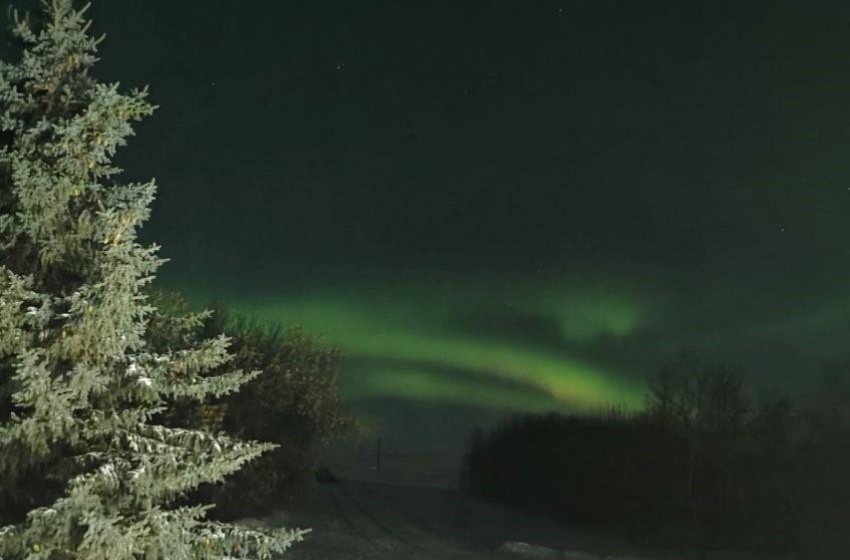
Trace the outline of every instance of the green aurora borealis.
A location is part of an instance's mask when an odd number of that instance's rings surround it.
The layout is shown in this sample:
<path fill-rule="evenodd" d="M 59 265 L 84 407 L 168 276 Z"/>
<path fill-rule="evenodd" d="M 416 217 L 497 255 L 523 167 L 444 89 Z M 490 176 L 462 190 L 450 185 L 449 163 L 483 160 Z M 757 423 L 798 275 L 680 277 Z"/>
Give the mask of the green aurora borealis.
<path fill-rule="evenodd" d="M 303 284 L 282 282 L 275 288 L 226 284 L 227 274 L 209 274 L 206 278 L 218 278 L 225 284 L 180 280 L 166 274 L 164 284 L 184 289 L 198 305 L 217 301 L 269 325 L 301 325 L 309 332 L 319 334 L 343 351 L 345 361 L 340 380 L 342 395 L 351 401 L 394 400 L 471 406 L 483 410 L 595 412 L 612 405 L 634 410 L 642 405 L 646 394 L 645 377 L 686 348 L 700 357 L 739 368 L 761 387 L 792 391 L 815 378 L 824 364 L 845 359 L 841 341 L 847 334 L 850 299 L 814 293 L 806 300 L 788 300 L 786 310 L 762 309 L 757 294 L 724 286 L 722 294 L 707 291 L 697 296 L 662 286 L 657 276 L 635 273 L 616 277 L 608 273 L 522 278 L 427 273 L 423 271 L 349 275 L 339 282 L 317 277 Z M 747 319 L 738 325 L 727 323 L 729 315 Z M 691 301 L 687 311 L 683 311 L 681 301 Z"/>
<path fill-rule="evenodd" d="M 267 324 L 300 324 L 309 332 L 324 334 L 329 342 L 343 350 L 348 362 L 342 381 L 343 394 L 350 398 L 388 397 L 459 402 L 480 406 L 533 411 L 556 410 L 593 411 L 614 404 L 629 408 L 639 407 L 643 398 L 643 386 L 633 378 L 599 364 L 569 355 L 568 347 L 603 338 L 621 338 L 634 332 L 649 316 L 646 302 L 625 294 L 625 289 L 589 285 L 546 286 L 539 282 L 524 286 L 513 283 L 495 286 L 458 279 L 438 287 L 410 285 L 373 285 L 358 290 L 356 282 L 324 291 L 320 288 L 300 297 L 287 298 L 284 289 L 282 295 L 251 300 L 229 297 L 226 303 L 238 311 Z M 208 294 L 207 300 L 228 297 Z M 198 289 L 187 291 L 197 297 Z"/>

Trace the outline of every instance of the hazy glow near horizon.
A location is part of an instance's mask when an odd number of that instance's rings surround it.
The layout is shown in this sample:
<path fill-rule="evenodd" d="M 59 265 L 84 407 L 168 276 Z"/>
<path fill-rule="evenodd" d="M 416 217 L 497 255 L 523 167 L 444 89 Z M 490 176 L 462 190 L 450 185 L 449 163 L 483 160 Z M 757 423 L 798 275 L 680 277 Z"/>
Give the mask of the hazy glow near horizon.
<path fill-rule="evenodd" d="M 328 288 L 290 297 L 224 298 L 232 309 L 267 324 L 284 326 L 299 324 L 309 333 L 321 334 L 349 358 L 339 382 L 345 399 L 380 397 L 459 403 L 488 408 L 503 408 L 534 412 L 551 410 L 589 412 L 615 404 L 631 410 L 644 404 L 643 382 L 573 357 L 548 341 L 539 342 L 520 325 L 498 325 L 499 317 L 542 318 L 551 329 L 545 335 L 559 338 L 565 343 L 586 343 L 598 338 L 627 336 L 639 325 L 647 305 L 604 289 L 569 286 L 559 288 L 506 286 L 483 290 L 461 284 L 441 287 L 398 286 L 388 289 Z M 472 324 L 456 322 L 457 317 L 474 320 Z"/>

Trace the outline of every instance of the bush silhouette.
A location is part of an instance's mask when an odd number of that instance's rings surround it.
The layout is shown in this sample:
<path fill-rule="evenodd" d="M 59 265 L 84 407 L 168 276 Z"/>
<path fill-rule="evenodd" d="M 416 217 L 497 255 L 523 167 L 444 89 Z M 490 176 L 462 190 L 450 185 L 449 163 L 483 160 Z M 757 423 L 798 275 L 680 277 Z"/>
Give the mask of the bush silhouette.
<path fill-rule="evenodd" d="M 212 336 L 225 331 L 231 338 L 232 361 L 228 365 L 247 371 L 261 371 L 260 375 L 235 394 L 198 404 L 188 401 L 179 403 L 169 421 L 177 425 L 195 427 L 199 426 L 251 440 L 269 441 L 279 446 L 221 484 L 203 487 L 192 499 L 214 502 L 218 507 L 212 512 L 217 518 L 228 519 L 247 515 L 256 516 L 298 501 L 313 484 L 318 452 L 324 444 L 353 426 L 354 420 L 345 410 L 337 393 L 336 377 L 340 356 L 337 350 L 324 344 L 320 338 L 309 336 L 298 327 L 288 329 L 268 328 L 220 308 L 206 315 L 198 331 L 200 336 Z M 166 302 L 176 317 L 188 310 L 189 304 L 177 294 L 160 293 L 157 297 Z M 160 344 L 168 344 L 172 337 L 168 324 L 159 324 Z"/>
<path fill-rule="evenodd" d="M 646 547 L 682 547 L 706 549 L 737 548 L 773 554 L 816 554 L 823 558 L 840 557 L 848 548 L 846 520 L 850 518 L 850 432 L 845 421 L 848 400 L 841 401 L 835 387 L 810 406 L 795 405 L 787 398 L 755 398 L 740 375 L 727 368 L 703 366 L 685 358 L 663 369 L 649 381 L 649 404 L 641 413 L 625 414 L 614 410 L 597 416 L 517 415 L 488 431 L 478 430 L 472 435 L 462 468 L 462 486 L 474 496 L 583 525 L 615 531 Z"/>

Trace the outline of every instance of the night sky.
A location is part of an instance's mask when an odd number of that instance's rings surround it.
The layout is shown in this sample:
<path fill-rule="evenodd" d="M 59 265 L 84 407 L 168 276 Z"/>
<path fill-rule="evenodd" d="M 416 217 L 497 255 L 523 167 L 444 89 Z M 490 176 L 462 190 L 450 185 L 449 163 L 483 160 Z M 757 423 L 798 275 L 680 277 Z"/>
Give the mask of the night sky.
<path fill-rule="evenodd" d="M 217 0 L 96 0 L 91 12 L 97 31 L 106 33 L 98 75 L 127 87 L 149 85 L 157 113 L 142 124 L 120 158 L 128 179 L 156 178 L 161 188 L 144 239 L 159 242 L 170 261 L 160 272 L 160 285 L 179 288 L 199 304 L 217 299 L 267 321 L 323 333 L 347 355 L 340 381 L 344 395 L 357 411 L 384 425 L 426 426 L 430 421 L 474 423 L 506 410 L 589 410 L 614 402 L 635 408 L 642 401 L 643 379 L 685 347 L 709 360 L 739 367 L 761 386 L 796 391 L 813 380 L 825 364 L 844 360 L 850 332 L 850 167 L 850 5 L 843 3 L 620 0 L 485 1 L 307 0 L 225 2 Z"/>

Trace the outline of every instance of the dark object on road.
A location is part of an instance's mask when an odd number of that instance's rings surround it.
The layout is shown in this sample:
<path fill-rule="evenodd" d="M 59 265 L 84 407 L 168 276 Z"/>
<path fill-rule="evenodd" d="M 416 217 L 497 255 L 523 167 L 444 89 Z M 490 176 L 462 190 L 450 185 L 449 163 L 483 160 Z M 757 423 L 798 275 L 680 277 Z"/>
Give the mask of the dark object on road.
<path fill-rule="evenodd" d="M 320 467 L 314 471 L 314 475 L 317 482 L 321 484 L 335 484 L 340 481 L 328 467 Z"/>

